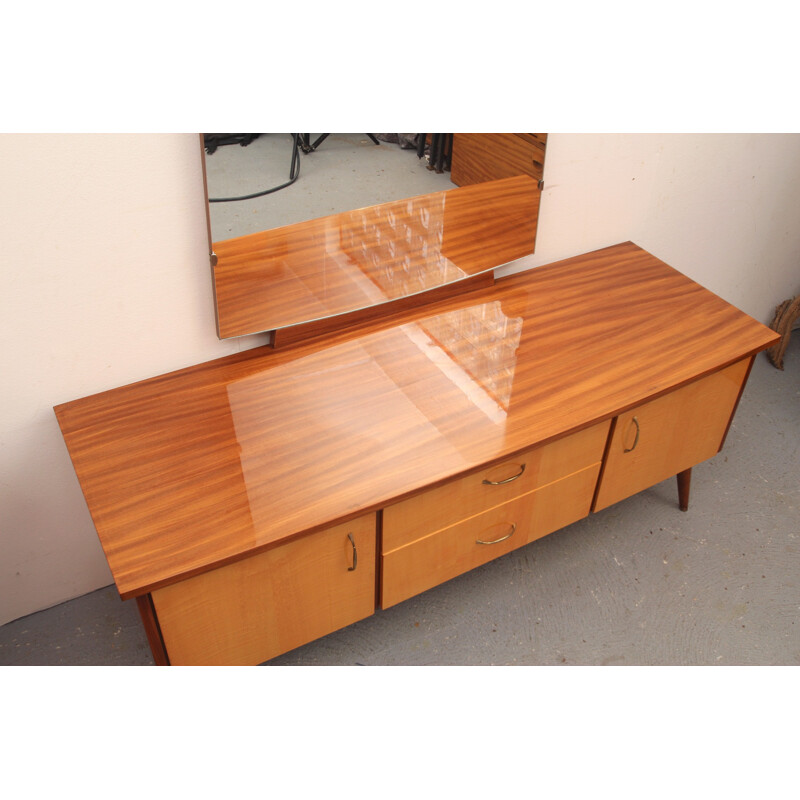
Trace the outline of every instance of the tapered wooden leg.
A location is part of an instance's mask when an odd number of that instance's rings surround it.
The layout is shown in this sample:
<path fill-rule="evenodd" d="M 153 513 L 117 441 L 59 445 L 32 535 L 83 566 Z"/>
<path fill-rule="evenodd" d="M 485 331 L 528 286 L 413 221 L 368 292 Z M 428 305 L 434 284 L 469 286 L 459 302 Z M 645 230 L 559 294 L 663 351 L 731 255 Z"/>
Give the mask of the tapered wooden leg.
<path fill-rule="evenodd" d="M 691 477 L 691 467 L 677 475 L 679 502 L 680 511 L 688 511 Z"/>
<path fill-rule="evenodd" d="M 151 650 L 153 656 L 154 662 L 157 666 L 167 666 L 170 664 L 163 641 L 150 594 L 149 593 L 136 598 L 137 604 Z"/>

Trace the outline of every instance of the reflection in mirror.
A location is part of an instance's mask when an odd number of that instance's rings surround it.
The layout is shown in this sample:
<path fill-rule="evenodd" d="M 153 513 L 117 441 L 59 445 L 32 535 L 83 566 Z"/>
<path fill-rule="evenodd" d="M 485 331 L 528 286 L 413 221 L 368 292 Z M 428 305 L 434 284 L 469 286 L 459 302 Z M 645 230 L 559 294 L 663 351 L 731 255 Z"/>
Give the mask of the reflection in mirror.
<path fill-rule="evenodd" d="M 280 190 L 242 201 L 211 203 L 209 209 L 212 242 L 236 237 L 336 213 L 404 198 L 454 188 L 449 171 L 440 173 L 428 168 L 427 157 L 418 157 L 416 149 L 402 148 L 398 143 L 383 141 L 377 146 L 364 134 L 331 134 L 311 153 L 299 153 L 299 174 L 293 183 Z M 205 158 L 209 198 L 226 198 L 258 194 L 284 184 L 290 180 L 293 149 L 292 135 L 287 133 L 262 133 L 244 145 L 236 143 L 206 149 Z M 312 145 L 319 138 L 319 134 L 309 134 Z"/>
<path fill-rule="evenodd" d="M 208 147 L 204 162 L 207 196 L 216 202 L 209 203 L 209 232 L 219 337 L 226 338 L 270 331 L 273 347 L 332 330 L 378 315 L 384 303 L 394 303 L 392 311 L 435 298 L 435 294 L 477 287 L 476 274 L 492 280 L 492 269 L 533 252 L 546 138 L 543 134 L 377 134 L 380 145 L 373 134 L 214 134 L 234 138 L 233 146 Z M 468 227 L 459 219 L 457 193 L 512 177 L 529 176 L 520 209 L 487 205 L 479 194 L 470 200 L 474 214 Z M 407 208 L 387 206 L 399 198 L 414 198 Z M 424 195 L 430 207 L 423 211 L 417 201 Z M 511 244 L 503 240 L 511 223 Z M 492 216 L 494 227 L 481 227 Z"/>
<path fill-rule="evenodd" d="M 540 194 L 535 180 L 525 175 L 365 208 L 215 243 L 218 259 L 214 275 L 220 337 L 225 338 L 296 326 L 312 321 L 369 309 L 484 275 L 491 279 L 491 270 L 533 252 Z"/>

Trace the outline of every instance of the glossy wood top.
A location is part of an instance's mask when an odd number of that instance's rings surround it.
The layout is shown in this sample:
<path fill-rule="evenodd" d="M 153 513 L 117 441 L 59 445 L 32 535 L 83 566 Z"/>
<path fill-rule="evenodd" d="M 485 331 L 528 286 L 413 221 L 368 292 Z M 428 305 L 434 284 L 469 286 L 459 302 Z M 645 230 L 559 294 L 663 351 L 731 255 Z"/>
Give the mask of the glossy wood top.
<path fill-rule="evenodd" d="M 540 194 L 536 181 L 525 175 L 497 181 L 444 191 L 356 210 L 215 243 L 214 249 L 218 259 L 214 272 L 219 337 L 226 338 L 277 329 L 373 306 L 466 279 L 532 253 L 534 249 Z"/>
<path fill-rule="evenodd" d="M 320 340 L 280 350 L 252 350 L 56 407 L 56 413 L 120 594 L 127 598 L 307 532 L 371 511 L 429 486 L 600 421 L 773 344 L 778 335 L 634 245 L 628 243 L 505 278 L 491 287 Z"/>

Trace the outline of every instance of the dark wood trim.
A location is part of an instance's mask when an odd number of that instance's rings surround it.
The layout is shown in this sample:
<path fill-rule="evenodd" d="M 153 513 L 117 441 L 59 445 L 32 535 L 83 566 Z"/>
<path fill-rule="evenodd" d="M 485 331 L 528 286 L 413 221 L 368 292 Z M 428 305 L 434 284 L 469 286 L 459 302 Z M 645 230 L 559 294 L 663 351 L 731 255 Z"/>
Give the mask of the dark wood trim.
<path fill-rule="evenodd" d="M 376 557 L 375 572 L 376 577 L 375 586 L 375 610 L 381 608 L 381 591 L 383 583 L 382 567 L 383 561 L 382 556 L 383 524 L 383 509 L 376 510 L 376 546 L 375 559 Z"/>
<path fill-rule="evenodd" d="M 170 664 L 161 632 L 150 593 L 136 597 L 137 604 L 154 660 L 156 666 L 169 666 Z"/>
<path fill-rule="evenodd" d="M 601 467 L 599 471 L 592 501 L 590 509 L 590 513 L 594 513 L 607 462 L 608 462 L 608 456 L 618 419 L 618 415 L 612 418 L 609 428 L 608 435 L 601 462 Z"/>
<path fill-rule="evenodd" d="M 679 473 L 678 472 L 677 478 L 680 510 L 684 512 L 688 510 L 690 491 L 691 478 L 692 468 L 690 468 Z"/>
<path fill-rule="evenodd" d="M 718 452 L 722 450 L 732 423 L 737 411 L 738 406 L 749 378 L 755 358 L 755 355 L 750 357 L 750 362 L 747 369 L 741 384 L 737 398 L 732 410 L 731 415 L 721 440 Z"/>
<path fill-rule="evenodd" d="M 213 270 L 215 259 L 213 252 L 213 247 L 210 214 L 209 196 L 207 182 L 207 173 L 205 156 L 204 135 L 199 133 L 200 143 L 200 153 L 203 183 L 206 221 L 207 225 L 207 231 L 208 249 L 210 264 L 212 271 L 212 279 L 213 277 Z"/>
<path fill-rule="evenodd" d="M 215 322 L 217 334 L 219 337 L 219 319 L 216 298 L 216 284 L 215 269 L 217 261 L 213 246 L 211 225 L 209 196 L 207 182 L 207 172 L 205 154 L 204 133 L 199 133 L 200 153 L 203 184 L 204 210 L 206 218 L 208 252 L 209 264 L 211 273 L 212 285 L 214 292 L 214 306 Z"/>

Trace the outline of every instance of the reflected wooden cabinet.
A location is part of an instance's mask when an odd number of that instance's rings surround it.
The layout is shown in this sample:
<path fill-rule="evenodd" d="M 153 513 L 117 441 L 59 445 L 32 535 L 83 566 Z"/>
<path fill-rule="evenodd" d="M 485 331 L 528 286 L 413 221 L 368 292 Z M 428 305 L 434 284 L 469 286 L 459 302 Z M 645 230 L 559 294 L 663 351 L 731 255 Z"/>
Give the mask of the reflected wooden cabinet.
<path fill-rule="evenodd" d="M 258 348 L 58 406 L 56 414 L 121 598 L 137 600 L 157 664 L 258 664 L 413 596 L 554 531 L 713 456 L 720 449 L 756 354 L 777 342 L 779 336 L 630 242 L 500 279 L 492 285 L 282 349 Z"/>
<path fill-rule="evenodd" d="M 452 180 L 458 187 L 520 175 L 527 175 L 539 182 L 543 179 L 547 133 L 455 133 L 453 137 L 451 173 Z"/>

